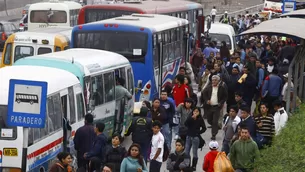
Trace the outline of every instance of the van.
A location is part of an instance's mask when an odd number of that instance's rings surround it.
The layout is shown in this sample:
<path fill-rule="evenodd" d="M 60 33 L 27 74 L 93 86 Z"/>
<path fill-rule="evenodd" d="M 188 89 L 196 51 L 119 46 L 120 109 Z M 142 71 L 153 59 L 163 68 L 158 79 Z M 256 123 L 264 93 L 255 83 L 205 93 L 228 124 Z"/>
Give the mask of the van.
<path fill-rule="evenodd" d="M 236 41 L 234 28 L 231 25 L 219 23 L 213 23 L 215 24 L 211 24 L 211 27 L 209 31 L 209 38 L 210 36 L 212 41 L 216 41 L 217 43 L 216 47 L 219 49 L 221 45 L 221 42 L 224 41 L 226 42 L 230 52 L 232 55 L 236 47 Z M 206 26 L 205 25 L 205 30 L 207 30 Z"/>

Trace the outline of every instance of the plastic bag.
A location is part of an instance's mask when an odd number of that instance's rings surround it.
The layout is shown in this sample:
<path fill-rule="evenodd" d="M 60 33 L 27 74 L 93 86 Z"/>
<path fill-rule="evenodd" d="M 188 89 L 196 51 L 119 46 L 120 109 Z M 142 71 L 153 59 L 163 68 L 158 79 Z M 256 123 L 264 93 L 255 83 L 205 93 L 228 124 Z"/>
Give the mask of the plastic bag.
<path fill-rule="evenodd" d="M 219 152 L 216 157 L 214 163 L 214 172 L 234 172 L 234 170 L 229 159 L 227 157 L 225 153 L 226 152 Z"/>

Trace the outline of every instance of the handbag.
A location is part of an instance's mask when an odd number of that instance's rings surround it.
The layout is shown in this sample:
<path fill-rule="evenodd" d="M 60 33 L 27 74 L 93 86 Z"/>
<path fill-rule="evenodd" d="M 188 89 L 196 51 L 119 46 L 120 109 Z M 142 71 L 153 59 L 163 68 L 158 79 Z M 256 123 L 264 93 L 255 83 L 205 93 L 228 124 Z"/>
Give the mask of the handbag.
<path fill-rule="evenodd" d="M 174 113 L 176 114 L 173 116 L 173 124 L 175 125 L 179 125 L 181 120 L 181 118 L 179 114 L 178 113 Z"/>

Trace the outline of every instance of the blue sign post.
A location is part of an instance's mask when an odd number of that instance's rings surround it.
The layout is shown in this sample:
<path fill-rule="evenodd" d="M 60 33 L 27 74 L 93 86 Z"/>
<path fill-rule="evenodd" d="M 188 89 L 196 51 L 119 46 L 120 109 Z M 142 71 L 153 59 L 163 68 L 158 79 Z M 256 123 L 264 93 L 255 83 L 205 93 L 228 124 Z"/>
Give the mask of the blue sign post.
<path fill-rule="evenodd" d="M 296 10 L 296 0 L 283 0 L 282 11 L 283 14 L 286 13 Z"/>
<path fill-rule="evenodd" d="M 8 103 L 8 107 L 7 122 L 8 126 L 19 126 L 23 127 L 23 138 L 22 161 L 22 167 L 21 171 L 27 171 L 27 157 L 28 139 L 29 131 L 28 127 L 33 128 L 45 128 L 46 113 L 47 93 L 47 86 L 48 86 L 47 82 L 36 81 L 20 80 L 11 79 L 9 85 Z"/>
<path fill-rule="evenodd" d="M 47 82 L 35 81 L 19 80 L 11 79 L 9 87 L 8 104 L 8 111 L 7 124 L 10 126 L 18 126 L 34 128 L 44 128 L 45 124 L 46 112 L 47 88 Z"/>

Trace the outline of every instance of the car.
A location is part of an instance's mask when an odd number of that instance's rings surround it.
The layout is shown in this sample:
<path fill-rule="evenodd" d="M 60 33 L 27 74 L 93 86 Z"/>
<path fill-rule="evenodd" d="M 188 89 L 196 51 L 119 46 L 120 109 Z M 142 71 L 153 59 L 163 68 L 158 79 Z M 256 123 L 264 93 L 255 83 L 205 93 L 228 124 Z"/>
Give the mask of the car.
<path fill-rule="evenodd" d="M 12 34 L 18 31 L 16 27 L 12 22 L 0 21 L 0 50 L 3 50 L 5 43 L 6 39 Z"/>

